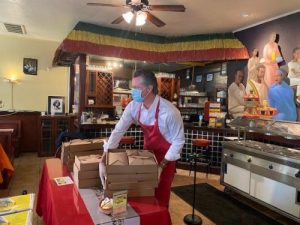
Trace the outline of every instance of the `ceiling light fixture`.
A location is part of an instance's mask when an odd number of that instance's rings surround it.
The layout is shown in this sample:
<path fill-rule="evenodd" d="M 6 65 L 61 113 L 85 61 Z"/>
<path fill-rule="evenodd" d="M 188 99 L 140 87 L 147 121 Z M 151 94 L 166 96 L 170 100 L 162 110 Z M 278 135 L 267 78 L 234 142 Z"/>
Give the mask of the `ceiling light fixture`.
<path fill-rule="evenodd" d="M 147 13 L 143 11 L 138 11 L 136 17 L 136 26 L 143 26 L 146 22 L 147 17 Z"/>
<path fill-rule="evenodd" d="M 125 12 L 127 13 L 122 14 L 122 16 L 127 23 L 130 24 L 136 13 L 136 15 L 135 22 L 136 26 L 142 26 L 146 23 L 147 17 L 147 13 L 144 11 L 140 10 L 135 13 L 135 14 L 131 11 Z"/>
<path fill-rule="evenodd" d="M 130 24 L 134 16 L 133 12 L 129 11 L 123 14 L 122 15 L 122 16 L 127 23 Z"/>

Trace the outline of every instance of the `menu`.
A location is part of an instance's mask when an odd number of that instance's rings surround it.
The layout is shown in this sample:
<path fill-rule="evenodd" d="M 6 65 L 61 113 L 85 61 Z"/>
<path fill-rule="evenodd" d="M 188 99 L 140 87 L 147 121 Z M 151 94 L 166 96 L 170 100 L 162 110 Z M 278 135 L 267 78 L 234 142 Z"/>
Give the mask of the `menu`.
<path fill-rule="evenodd" d="M 32 212 L 30 209 L 29 211 L 25 211 L 11 214 L 0 216 L 0 224 L 3 225 L 28 225 L 32 224 Z"/>
<path fill-rule="evenodd" d="M 54 178 L 55 181 L 58 186 L 68 185 L 69 184 L 73 184 L 73 180 L 68 176 L 64 176 L 66 177 L 60 177 Z"/>
<path fill-rule="evenodd" d="M 36 195 L 32 194 L 28 194 L 26 195 L 22 195 L 4 198 L 1 198 L 0 201 L 0 216 L 13 213 L 27 210 L 31 210 L 33 209 L 34 197 Z"/>

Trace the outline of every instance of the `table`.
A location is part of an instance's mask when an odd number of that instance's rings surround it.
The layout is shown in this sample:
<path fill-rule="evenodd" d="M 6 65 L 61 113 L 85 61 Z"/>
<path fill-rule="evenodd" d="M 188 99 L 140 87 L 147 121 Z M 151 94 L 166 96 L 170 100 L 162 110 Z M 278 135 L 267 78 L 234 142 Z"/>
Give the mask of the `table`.
<path fill-rule="evenodd" d="M 2 172 L 5 170 L 7 174 L 8 177 L 11 177 L 13 175 L 14 171 L 14 169 L 10 161 L 5 152 L 4 147 L 3 149 L 1 142 L 0 144 L 0 183 L 3 183 L 4 180 L 3 179 Z"/>
<path fill-rule="evenodd" d="M 36 212 L 40 216 L 42 216 L 45 225 L 94 225 L 93 221 L 85 205 L 80 192 L 74 184 L 62 186 L 57 186 L 53 179 L 53 178 L 65 176 L 70 176 L 70 172 L 66 168 L 59 159 L 47 159 L 44 164 L 39 187 Z M 170 225 L 171 223 L 170 216 L 167 208 L 160 206 L 154 197 L 140 197 L 138 198 L 129 198 L 128 201 L 130 205 L 140 217 L 140 225 Z"/>

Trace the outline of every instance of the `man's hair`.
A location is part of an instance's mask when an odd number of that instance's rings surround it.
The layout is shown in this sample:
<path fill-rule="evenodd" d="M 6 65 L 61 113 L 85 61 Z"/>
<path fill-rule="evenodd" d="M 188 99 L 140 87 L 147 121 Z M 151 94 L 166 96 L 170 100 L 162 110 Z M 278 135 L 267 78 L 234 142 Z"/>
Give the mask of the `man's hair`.
<path fill-rule="evenodd" d="M 147 86 L 153 86 L 153 90 L 152 91 L 154 95 L 158 94 L 158 89 L 157 80 L 154 73 L 152 71 L 144 70 L 137 70 L 139 71 L 135 71 L 133 75 L 134 79 L 136 77 L 142 77 L 143 81 L 143 84 Z"/>
<path fill-rule="evenodd" d="M 295 47 L 293 50 L 293 54 L 298 50 L 300 50 L 300 47 Z"/>
<path fill-rule="evenodd" d="M 240 70 L 244 75 L 244 73 L 243 69 L 239 68 L 235 70 L 234 75 L 235 77 Z"/>
<path fill-rule="evenodd" d="M 265 70 L 265 68 L 264 64 L 260 63 L 256 66 L 256 69 L 258 72 L 260 68 L 264 68 Z"/>

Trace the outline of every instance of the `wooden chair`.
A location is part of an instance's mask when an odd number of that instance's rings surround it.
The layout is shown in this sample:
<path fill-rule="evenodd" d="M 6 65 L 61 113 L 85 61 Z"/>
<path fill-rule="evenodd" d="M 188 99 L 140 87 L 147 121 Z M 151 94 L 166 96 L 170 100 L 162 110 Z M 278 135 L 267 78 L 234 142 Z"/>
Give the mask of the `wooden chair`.
<path fill-rule="evenodd" d="M 20 152 L 21 134 L 21 121 L 19 120 L 0 120 L 0 129 L 13 129 L 12 136 L 11 135 L 12 146 L 14 149 L 14 156 L 18 157 Z"/>

